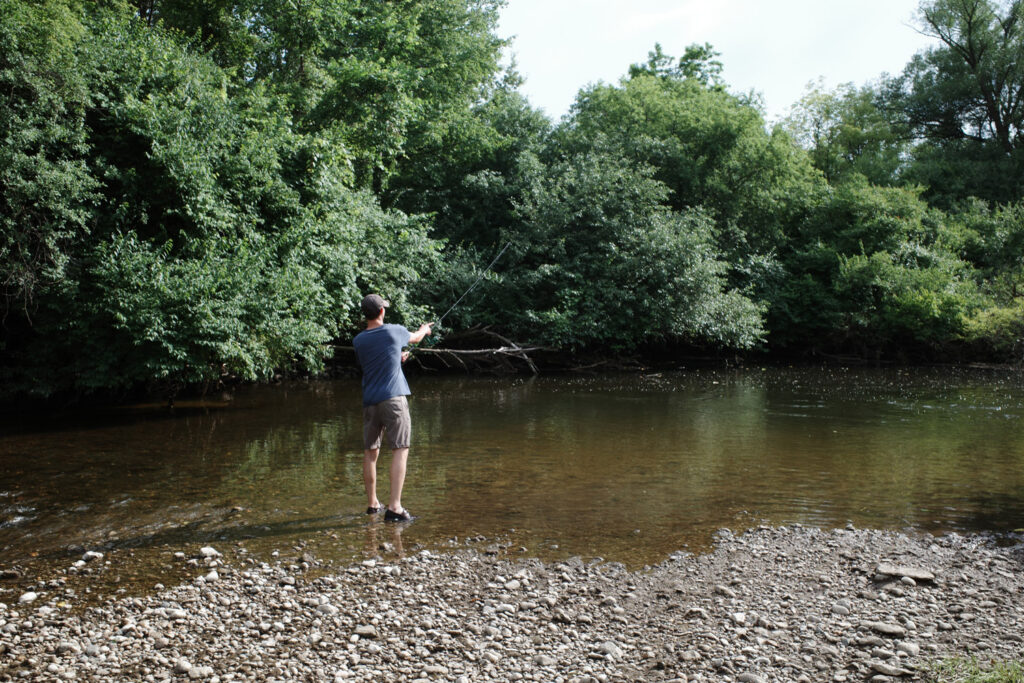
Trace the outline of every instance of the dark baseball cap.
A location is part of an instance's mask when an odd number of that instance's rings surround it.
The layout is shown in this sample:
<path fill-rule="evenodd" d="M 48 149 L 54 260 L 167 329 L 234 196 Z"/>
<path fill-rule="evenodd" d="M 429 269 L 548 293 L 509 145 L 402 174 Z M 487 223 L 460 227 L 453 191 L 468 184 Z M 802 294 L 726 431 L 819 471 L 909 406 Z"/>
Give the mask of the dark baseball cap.
<path fill-rule="evenodd" d="M 369 294 L 361 301 L 361 309 L 366 319 L 374 319 L 380 314 L 381 310 L 390 306 L 390 302 L 384 299 L 380 296 L 376 294 Z"/>

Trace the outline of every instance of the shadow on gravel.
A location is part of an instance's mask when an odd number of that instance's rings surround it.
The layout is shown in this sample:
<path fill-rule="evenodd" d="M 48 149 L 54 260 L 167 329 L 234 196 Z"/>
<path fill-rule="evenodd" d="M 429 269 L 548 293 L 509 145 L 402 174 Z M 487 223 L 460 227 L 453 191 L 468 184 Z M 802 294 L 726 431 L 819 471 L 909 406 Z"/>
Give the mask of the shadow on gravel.
<path fill-rule="evenodd" d="M 385 524 L 378 520 L 367 520 L 365 515 L 344 514 L 256 524 L 243 523 L 209 528 L 210 520 L 200 520 L 149 534 L 141 534 L 125 538 L 120 538 L 89 545 L 88 549 L 93 550 L 111 551 L 197 544 L 230 543 L 246 540 L 312 535 L 327 532 L 350 532 L 369 525 Z M 39 559 L 54 560 L 79 556 L 87 547 L 78 545 L 72 545 L 60 550 L 39 554 Z"/>

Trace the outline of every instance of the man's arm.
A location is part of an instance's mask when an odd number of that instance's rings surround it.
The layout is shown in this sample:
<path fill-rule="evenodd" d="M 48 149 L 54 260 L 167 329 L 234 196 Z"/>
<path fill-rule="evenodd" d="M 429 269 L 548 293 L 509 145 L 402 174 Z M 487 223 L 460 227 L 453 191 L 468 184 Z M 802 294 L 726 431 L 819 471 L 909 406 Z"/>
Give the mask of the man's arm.
<path fill-rule="evenodd" d="M 411 334 L 410 337 L 409 344 L 415 344 L 421 342 L 426 336 L 431 335 L 433 322 L 428 323 L 424 323 L 416 332 Z"/>

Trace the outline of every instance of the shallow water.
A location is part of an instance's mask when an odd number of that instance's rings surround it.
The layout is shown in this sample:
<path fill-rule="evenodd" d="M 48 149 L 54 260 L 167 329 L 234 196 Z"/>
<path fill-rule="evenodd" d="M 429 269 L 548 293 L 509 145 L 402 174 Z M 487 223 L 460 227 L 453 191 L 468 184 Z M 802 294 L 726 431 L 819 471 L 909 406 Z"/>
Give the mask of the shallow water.
<path fill-rule="evenodd" d="M 516 551 L 552 558 L 581 554 L 638 566 L 658 562 L 674 550 L 705 548 L 714 529 L 790 523 L 941 531 L 1010 531 L 1024 527 L 1024 383 L 1021 374 L 995 371 L 791 369 L 747 370 L 523 379 L 411 377 L 414 432 L 404 502 L 419 519 L 401 528 L 367 520 L 362 490 L 359 387 L 357 381 L 325 381 L 247 388 L 213 402 L 179 405 L 171 412 L 154 405 L 0 426 L 0 567 L 48 564 L 65 568 L 84 547 L 127 552 L 123 582 L 147 582 L 167 568 L 170 553 L 202 544 L 243 544 L 256 555 L 307 548 L 317 556 L 344 561 L 384 546 L 390 550 L 498 538 Z M 379 492 L 386 501 L 388 455 L 381 455 Z"/>

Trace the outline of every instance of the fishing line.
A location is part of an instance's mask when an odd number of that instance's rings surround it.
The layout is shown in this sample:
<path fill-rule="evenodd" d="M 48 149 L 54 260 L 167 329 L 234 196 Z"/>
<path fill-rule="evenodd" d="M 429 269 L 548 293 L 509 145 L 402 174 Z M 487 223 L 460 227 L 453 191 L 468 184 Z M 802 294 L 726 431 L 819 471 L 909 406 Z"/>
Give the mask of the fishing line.
<path fill-rule="evenodd" d="M 488 266 L 484 270 L 477 279 L 449 309 L 437 320 L 436 325 L 440 328 L 441 321 L 472 291 L 481 282 L 484 277 L 497 262 L 512 243 L 508 241 L 501 250 Z"/>

